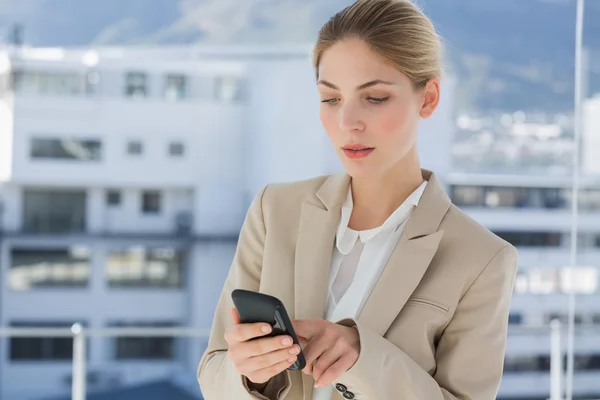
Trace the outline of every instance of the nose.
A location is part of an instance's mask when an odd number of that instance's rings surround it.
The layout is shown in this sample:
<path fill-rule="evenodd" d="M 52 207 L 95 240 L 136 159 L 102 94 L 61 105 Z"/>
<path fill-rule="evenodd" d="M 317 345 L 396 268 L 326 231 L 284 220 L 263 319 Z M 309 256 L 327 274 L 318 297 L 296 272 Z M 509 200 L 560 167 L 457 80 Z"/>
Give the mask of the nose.
<path fill-rule="evenodd" d="M 358 107 L 347 101 L 343 106 L 339 108 L 339 117 L 340 129 L 344 132 L 355 132 L 364 130 L 365 126 L 364 122 L 362 120 L 360 111 Z"/>

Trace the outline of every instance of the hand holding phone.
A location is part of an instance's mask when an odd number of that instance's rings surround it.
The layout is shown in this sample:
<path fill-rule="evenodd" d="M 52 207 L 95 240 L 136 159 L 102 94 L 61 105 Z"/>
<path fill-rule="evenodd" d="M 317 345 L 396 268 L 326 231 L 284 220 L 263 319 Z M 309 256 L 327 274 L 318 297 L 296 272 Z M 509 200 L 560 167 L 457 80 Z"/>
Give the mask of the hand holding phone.
<path fill-rule="evenodd" d="M 287 369 L 295 370 L 304 368 L 305 364 L 301 349 L 286 312 L 279 300 L 273 297 L 254 292 L 240 290 L 236 290 L 231 294 L 236 308 L 232 309 L 232 316 L 235 323 L 225 333 L 225 338 L 229 345 L 228 356 L 233 362 L 239 374 L 247 377 L 251 382 L 258 384 L 263 383 Z"/>

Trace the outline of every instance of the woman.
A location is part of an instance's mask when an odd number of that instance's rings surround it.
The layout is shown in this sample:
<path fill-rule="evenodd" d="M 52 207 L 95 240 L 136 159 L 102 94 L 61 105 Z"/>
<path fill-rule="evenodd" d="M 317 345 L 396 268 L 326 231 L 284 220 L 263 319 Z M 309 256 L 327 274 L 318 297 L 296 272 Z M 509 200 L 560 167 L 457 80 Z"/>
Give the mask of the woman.
<path fill-rule="evenodd" d="M 318 89 L 321 97 L 320 119 L 344 166 L 346 173 L 293 183 L 267 185 L 253 201 L 241 231 L 236 255 L 217 307 L 208 347 L 198 367 L 198 379 L 206 399 L 251 399 L 328 400 L 334 398 L 382 400 L 495 399 L 502 373 L 509 308 L 517 262 L 516 248 L 486 230 L 457 209 L 443 191 L 434 173 L 421 169 L 416 146 L 419 120 L 433 115 L 440 97 L 440 41 L 430 21 L 409 0 L 360 0 L 334 16 L 321 30 L 314 55 Z M 262 338 L 271 328 L 264 324 L 241 324 L 229 296 L 235 287 L 272 294 L 282 300 L 303 343 L 307 367 L 301 372 L 287 371 L 299 350 L 286 337 Z"/>

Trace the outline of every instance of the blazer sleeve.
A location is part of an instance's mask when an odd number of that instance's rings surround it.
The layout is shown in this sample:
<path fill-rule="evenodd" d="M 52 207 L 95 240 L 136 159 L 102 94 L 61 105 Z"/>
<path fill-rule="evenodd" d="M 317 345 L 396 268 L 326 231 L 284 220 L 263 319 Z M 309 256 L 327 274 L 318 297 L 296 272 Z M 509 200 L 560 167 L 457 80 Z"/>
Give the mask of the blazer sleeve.
<path fill-rule="evenodd" d="M 489 263 L 460 300 L 455 313 L 440 339 L 436 352 L 437 369 L 433 376 L 423 369 L 402 350 L 370 329 L 351 320 L 344 320 L 339 323 L 357 327 L 360 337 L 361 351 L 356 364 L 337 380 L 355 394 L 355 399 L 369 399 L 396 400 L 400 394 L 405 400 L 495 400 L 503 372 L 510 303 L 517 267 L 517 250 L 511 245 L 506 245 Z"/>
<path fill-rule="evenodd" d="M 217 304 L 207 348 L 200 361 L 197 372 L 197 376 L 201 391 L 206 400 L 254 399 L 267 400 L 276 400 L 284 398 L 291 387 L 289 376 L 286 371 L 272 378 L 261 392 L 250 389 L 248 380 L 237 372 L 232 362 L 227 356 L 228 345 L 224 338 L 225 331 L 233 322 L 230 315 L 230 311 L 234 306 L 230 296 L 233 290 L 239 288 L 255 291 L 259 290 L 266 230 L 263 217 L 262 205 L 267 186 L 254 198 L 242 226 L 232 265 Z"/>

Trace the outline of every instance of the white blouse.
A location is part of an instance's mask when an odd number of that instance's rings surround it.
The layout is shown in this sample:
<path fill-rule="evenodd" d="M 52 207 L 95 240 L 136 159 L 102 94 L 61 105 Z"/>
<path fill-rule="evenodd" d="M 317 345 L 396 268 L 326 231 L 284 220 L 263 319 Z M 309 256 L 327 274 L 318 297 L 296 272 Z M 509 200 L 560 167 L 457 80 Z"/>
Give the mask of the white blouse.
<path fill-rule="evenodd" d="M 349 222 L 353 207 L 352 191 L 349 186 L 347 198 L 342 208 L 341 215 L 336 237 L 336 245 L 333 250 L 333 254 L 329 280 L 329 290 L 326 310 L 324 318 L 333 322 L 348 318 L 356 318 L 360 312 L 404 231 L 407 222 L 414 209 L 417 206 L 427 184 L 425 180 L 390 216 L 382 225 L 376 228 L 362 231 L 356 231 L 348 227 Z M 318 389 L 314 389 L 313 400 L 331 400 L 333 385 Z"/>

